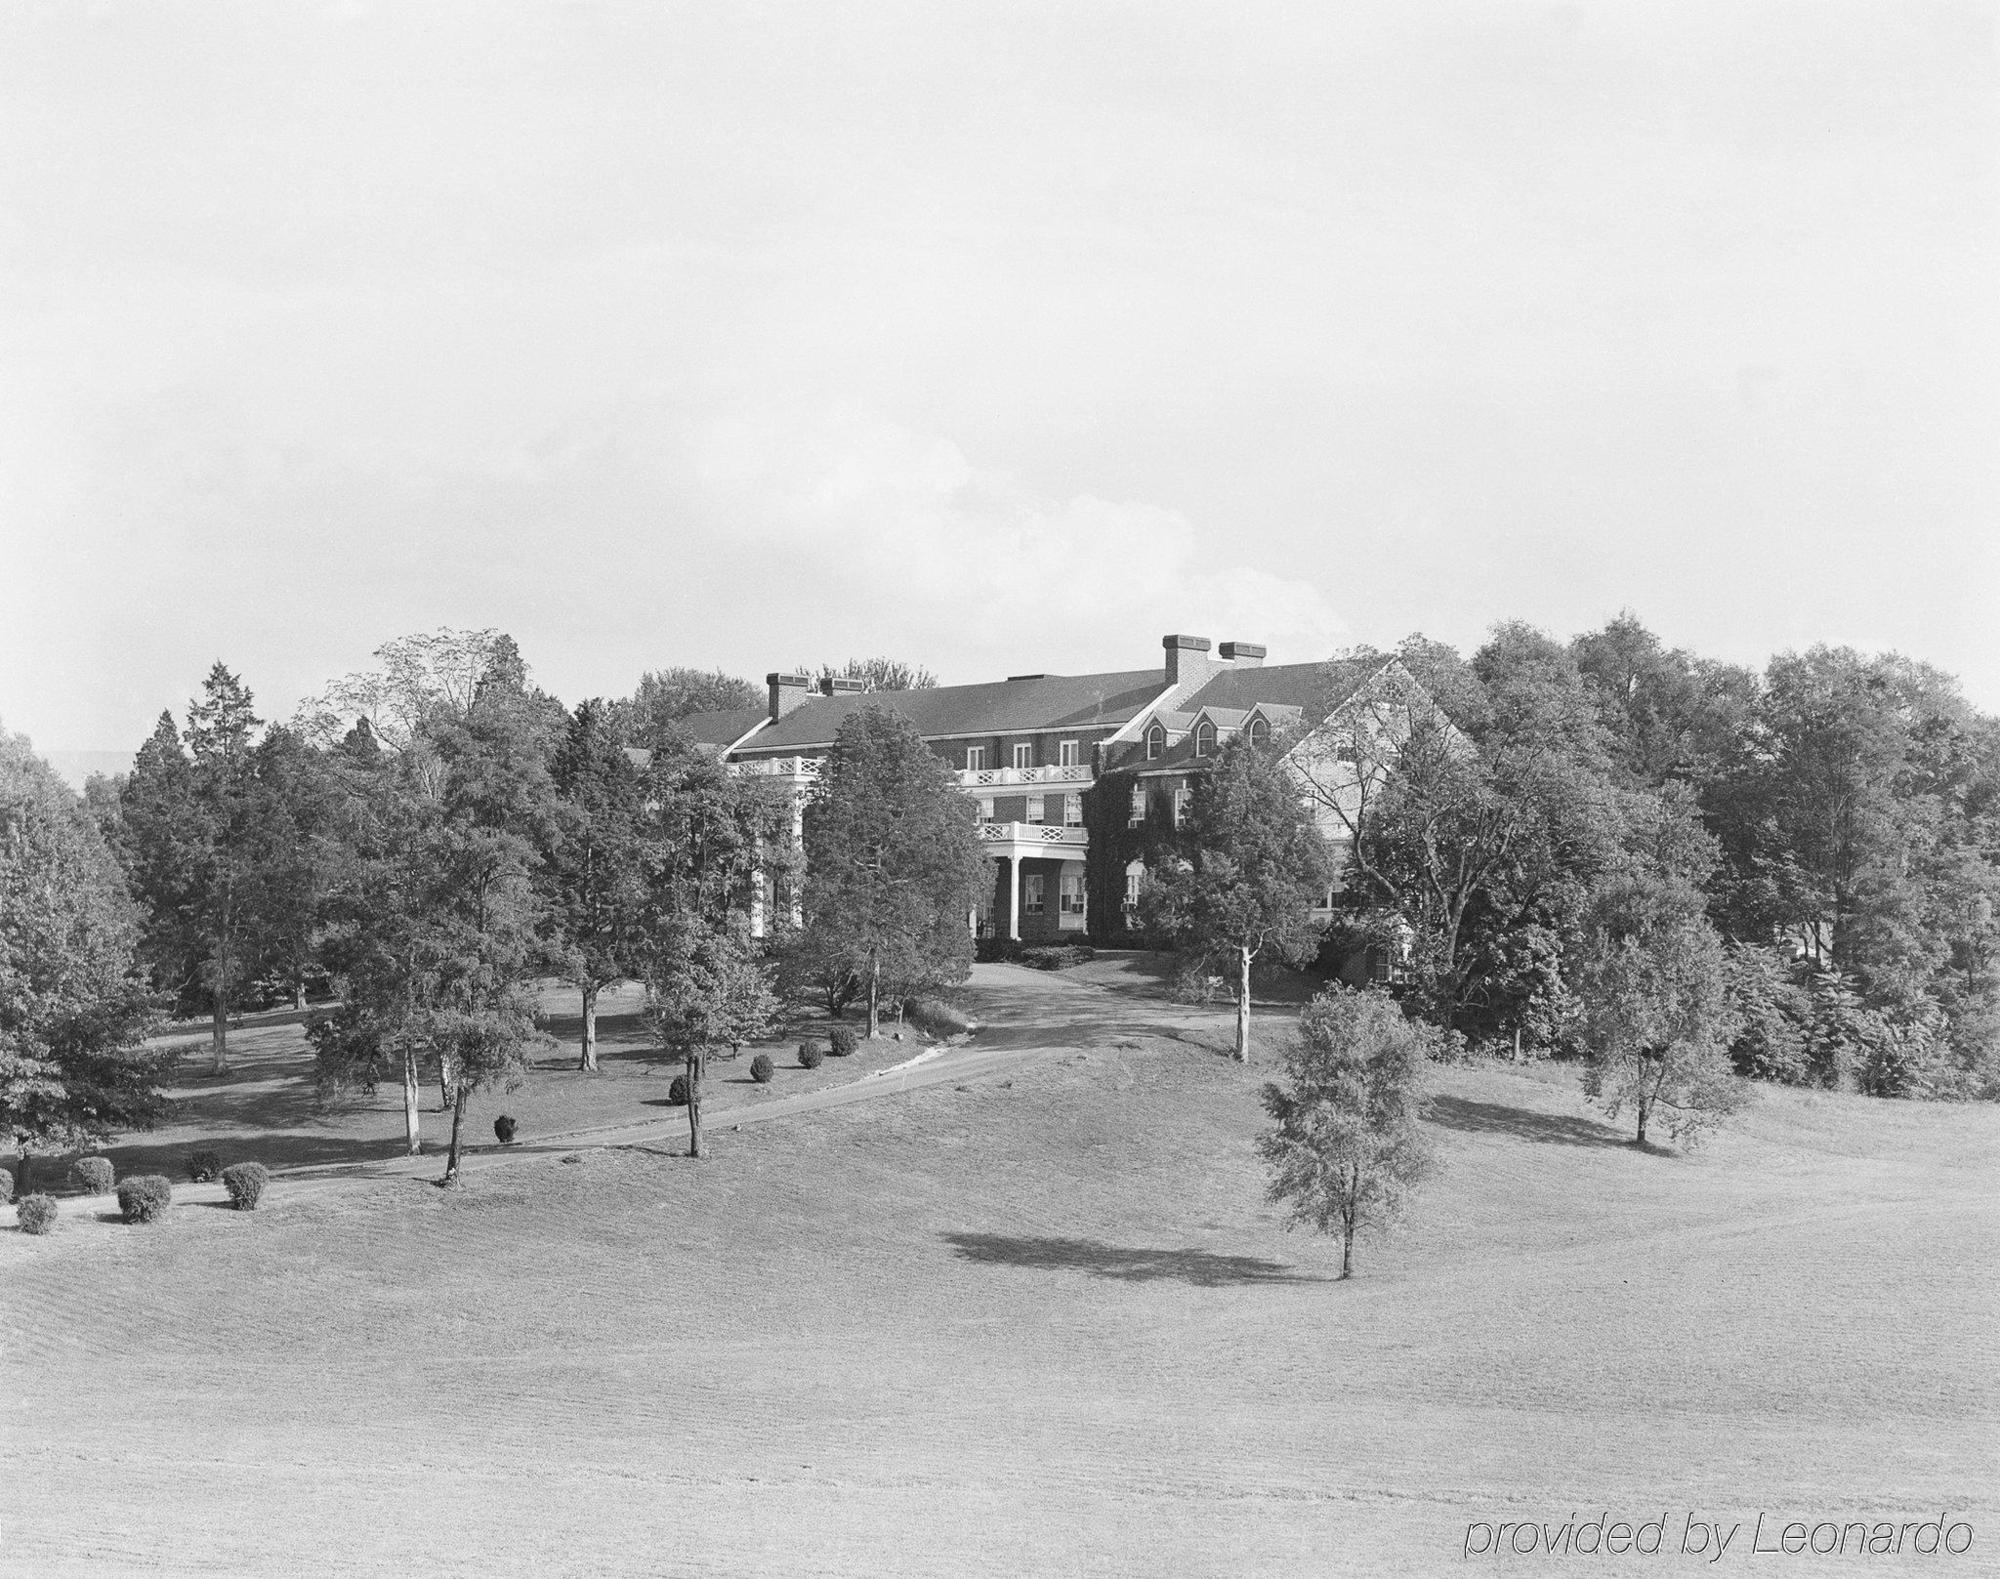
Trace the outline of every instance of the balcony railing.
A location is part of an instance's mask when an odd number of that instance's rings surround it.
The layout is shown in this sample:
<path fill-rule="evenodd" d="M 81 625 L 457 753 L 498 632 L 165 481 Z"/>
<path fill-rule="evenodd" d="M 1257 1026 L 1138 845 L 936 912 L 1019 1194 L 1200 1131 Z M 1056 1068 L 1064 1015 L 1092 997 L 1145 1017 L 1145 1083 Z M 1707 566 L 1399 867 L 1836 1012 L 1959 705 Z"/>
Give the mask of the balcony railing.
<path fill-rule="evenodd" d="M 1053 855 L 1080 858 L 1088 847 L 1088 833 L 1084 827 L 1055 824 L 1035 824 L 1019 822 L 978 823 L 977 830 L 980 838 L 987 843 L 1009 843 L 1048 847 Z"/>
<path fill-rule="evenodd" d="M 1087 784 L 1092 781 L 1092 769 L 1087 765 L 1050 765 L 1026 768 L 1000 767 L 985 769 L 968 769 L 957 771 L 959 785 L 967 790 L 1018 785 Z"/>
<path fill-rule="evenodd" d="M 823 770 L 823 758 L 804 756 L 790 756 L 739 761 L 731 765 L 734 771 L 749 775 L 795 778 L 818 777 Z"/>

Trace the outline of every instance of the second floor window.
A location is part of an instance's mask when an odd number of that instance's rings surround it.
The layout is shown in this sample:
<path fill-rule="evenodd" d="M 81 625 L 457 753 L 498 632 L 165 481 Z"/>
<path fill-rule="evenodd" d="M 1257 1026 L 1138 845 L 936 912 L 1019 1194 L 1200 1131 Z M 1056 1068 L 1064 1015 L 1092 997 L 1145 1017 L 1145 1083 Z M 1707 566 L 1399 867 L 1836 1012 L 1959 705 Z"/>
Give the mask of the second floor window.
<path fill-rule="evenodd" d="M 978 812 L 979 820 L 983 823 L 992 823 L 995 819 L 995 801 L 991 798 L 981 798 L 978 802 Z"/>
<path fill-rule="evenodd" d="M 1018 770 L 1025 770 L 1033 767 L 1033 746 L 1029 743 L 1018 743 L 1013 748 L 1013 767 Z"/>
<path fill-rule="evenodd" d="M 986 751 L 984 746 L 968 746 L 965 751 L 965 770 L 970 771 L 983 770 L 986 766 Z"/>
<path fill-rule="evenodd" d="M 1083 823 L 1083 813 L 1082 796 L 1072 794 L 1063 797 L 1063 824 L 1068 827 L 1081 827 Z"/>
<path fill-rule="evenodd" d="M 1059 743 L 1059 766 L 1072 767 L 1080 765 L 1080 742 L 1075 740 L 1064 740 Z"/>
<path fill-rule="evenodd" d="M 1145 787 L 1135 784 L 1131 792 L 1128 827 L 1138 827 L 1145 821 L 1147 808 Z"/>
<path fill-rule="evenodd" d="M 1176 830 L 1181 828 L 1185 817 L 1189 799 L 1189 791 L 1184 787 L 1173 790 L 1173 825 Z"/>
<path fill-rule="evenodd" d="M 1025 821 L 1030 824 L 1042 824 L 1045 819 L 1045 801 L 1043 796 L 1029 796 L 1026 801 Z"/>

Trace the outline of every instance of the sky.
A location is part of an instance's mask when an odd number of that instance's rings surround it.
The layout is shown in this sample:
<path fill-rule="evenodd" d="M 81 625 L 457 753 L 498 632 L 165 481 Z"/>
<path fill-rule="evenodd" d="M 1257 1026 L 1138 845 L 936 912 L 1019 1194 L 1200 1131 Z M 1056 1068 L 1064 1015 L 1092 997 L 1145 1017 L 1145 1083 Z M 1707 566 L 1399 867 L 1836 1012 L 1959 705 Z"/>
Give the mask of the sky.
<path fill-rule="evenodd" d="M 1630 608 L 1669 644 L 1748 665 L 1816 641 L 1902 651 L 1958 674 L 1979 706 L 2000 712 L 2000 98 L 1995 5 L 1672 3 L 934 4 L 121 4 L 20 0 L 0 11 L 0 722 L 49 750 L 131 750 L 223 660 L 275 718 L 398 635 L 450 626 L 512 633 L 539 683 L 568 701 L 631 692 L 642 670 L 684 663 L 746 674 L 880 652 L 926 664 L 948 682 L 1155 665 L 1168 631 L 1262 643 L 1283 662 L 1420 632 L 1470 649 L 1503 618 L 1572 636 Z"/>

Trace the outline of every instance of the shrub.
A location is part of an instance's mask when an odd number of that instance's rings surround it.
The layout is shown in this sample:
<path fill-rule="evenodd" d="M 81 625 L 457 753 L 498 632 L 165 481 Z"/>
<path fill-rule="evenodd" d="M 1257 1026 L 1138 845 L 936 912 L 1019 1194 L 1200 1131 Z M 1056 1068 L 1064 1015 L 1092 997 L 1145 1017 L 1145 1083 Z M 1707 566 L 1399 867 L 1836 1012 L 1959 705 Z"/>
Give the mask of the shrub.
<path fill-rule="evenodd" d="M 517 1126 L 516 1121 L 511 1116 L 503 1114 L 495 1118 L 493 1127 L 497 1140 L 503 1144 L 511 1144 L 515 1137 Z"/>
<path fill-rule="evenodd" d="M 758 1083 L 769 1083 L 773 1077 L 774 1065 L 768 1055 L 760 1053 L 754 1057 L 750 1066 L 751 1078 Z"/>
<path fill-rule="evenodd" d="M 831 1028 L 829 1054 L 835 1057 L 845 1057 L 853 1054 L 857 1046 L 857 1040 L 852 1029 L 843 1025 L 838 1025 Z"/>
<path fill-rule="evenodd" d="M 98 1156 L 81 1158 L 72 1168 L 72 1180 L 78 1189 L 88 1195 L 101 1195 L 109 1192 L 113 1187 L 115 1180 L 114 1168 L 108 1159 Z"/>
<path fill-rule="evenodd" d="M 1072 944 L 1029 946 L 1020 953 L 1020 961 L 1032 968 L 1051 971 L 1067 969 L 1094 959 L 1094 950 L 1088 946 Z"/>
<path fill-rule="evenodd" d="M 55 1199 L 47 1194 L 35 1193 L 23 1197 L 17 1204 L 17 1221 L 22 1231 L 32 1235 L 48 1234 L 55 1226 L 58 1210 Z"/>
<path fill-rule="evenodd" d="M 676 1075 L 671 1082 L 668 1095 L 669 1105 L 686 1105 L 688 1098 L 688 1087 L 685 1075 Z"/>
<path fill-rule="evenodd" d="M 947 1037 L 964 1033 L 972 1030 L 972 1022 L 969 1016 L 953 1005 L 934 999 L 917 999 L 912 1001 L 905 1011 L 905 1018 L 910 1024 L 935 1036 Z"/>
<path fill-rule="evenodd" d="M 0 1170 L 0 1202 L 11 1200 L 13 1195 L 14 1181 L 12 1174 L 5 1170 Z"/>
<path fill-rule="evenodd" d="M 200 1149 L 190 1153 L 186 1161 L 186 1169 L 189 1179 L 194 1182 L 209 1182 L 215 1180 L 221 1172 L 221 1164 L 218 1154 L 212 1150 Z"/>
<path fill-rule="evenodd" d="M 233 1165 L 223 1170 L 221 1177 L 234 1208 L 240 1211 L 250 1211 L 256 1208 L 270 1178 L 269 1170 L 260 1163 L 252 1161 Z"/>
<path fill-rule="evenodd" d="M 810 1070 L 820 1066 L 824 1057 L 824 1050 L 818 1043 L 812 1042 L 800 1043 L 798 1050 L 798 1062 L 800 1067 Z"/>
<path fill-rule="evenodd" d="M 117 1185 L 117 1199 L 125 1221 L 129 1223 L 144 1223 L 156 1221 L 163 1216 L 171 1204 L 171 1182 L 164 1175 L 141 1175 L 129 1177 Z"/>
<path fill-rule="evenodd" d="M 1018 939 L 995 936 L 979 937 L 975 942 L 975 960 L 982 963 L 1019 961 L 1027 949 Z"/>

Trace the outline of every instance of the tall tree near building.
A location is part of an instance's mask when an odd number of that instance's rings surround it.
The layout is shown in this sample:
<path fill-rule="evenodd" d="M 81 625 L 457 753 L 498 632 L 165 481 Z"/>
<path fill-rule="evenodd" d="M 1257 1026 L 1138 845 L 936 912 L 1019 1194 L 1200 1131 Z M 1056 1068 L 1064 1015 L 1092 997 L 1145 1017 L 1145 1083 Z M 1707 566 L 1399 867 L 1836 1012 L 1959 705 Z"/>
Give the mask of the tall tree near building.
<path fill-rule="evenodd" d="M 640 774 L 605 723 L 603 703 L 588 700 L 578 706 L 550 767 L 556 800 L 548 819 L 537 879 L 545 904 L 541 926 L 545 956 L 554 970 L 581 993 L 581 1022 L 578 1069 L 597 1072 L 597 1001 L 602 988 L 641 974 L 647 894 L 645 880 L 646 842 Z"/>
<path fill-rule="evenodd" d="M 169 1109 L 161 1086 L 174 1062 L 173 1052 L 142 1045 L 155 1014 L 136 964 L 137 920 L 119 868 L 89 813 L 23 739 L 0 729 L 0 1135 L 11 1139 L 20 1154 L 17 1183 L 21 1195 L 32 1193 L 32 1158 L 103 1141 L 122 1131 L 151 1128 Z"/>
<path fill-rule="evenodd" d="M 1701 893 L 1682 879 L 1642 870 L 1625 870 L 1605 879 L 1593 896 L 1585 916 L 1586 960 L 1578 976 L 1579 1037 L 1589 1056 L 1583 1089 L 1614 1119 L 1629 1105 L 1636 1121 L 1636 1144 L 1646 1145 L 1651 1120 L 1662 1115 L 1674 1140 L 1692 1145 L 1710 1125 L 1741 1107 L 1743 1096 L 1727 1052 L 1738 1026 L 1728 1000 L 1725 958 L 1720 939 L 1706 919 Z"/>
<path fill-rule="evenodd" d="M 1386 995 L 1335 990 L 1308 1004 L 1285 1054 L 1285 1084 L 1266 1084 L 1262 1098 L 1277 1127 L 1258 1137 L 1257 1148 L 1272 1172 L 1268 1198 L 1288 1208 L 1287 1224 L 1341 1236 L 1343 1279 L 1351 1276 L 1354 1241 L 1363 1233 L 1384 1228 L 1398 1212 L 1411 1189 L 1434 1170 L 1433 1152 L 1419 1124 L 1427 1094 L 1428 1057 L 1437 1038 L 1434 1029 L 1408 1020 Z"/>
<path fill-rule="evenodd" d="M 816 681 L 824 682 L 836 679 L 859 680 L 866 691 L 899 691 L 936 688 L 938 681 L 934 673 L 926 668 L 900 659 L 880 656 L 871 658 L 851 658 L 838 665 L 830 663 L 803 667 L 799 672 L 811 674 Z"/>
<path fill-rule="evenodd" d="M 219 661 L 204 681 L 202 697 L 190 705 L 184 750 L 166 713 L 141 751 L 120 803 L 133 885 L 146 913 L 141 946 L 162 986 L 174 992 L 185 1008 L 204 1002 L 210 1011 L 214 1074 L 228 1070 L 227 1024 L 237 994 L 258 968 L 275 910 L 263 863 L 274 849 L 273 824 L 278 809 L 258 774 L 252 736 L 261 724 L 252 711 L 252 696 Z"/>
<path fill-rule="evenodd" d="M 645 911 L 638 944 L 649 1014 L 665 1048 L 681 1057 L 687 1092 L 691 1155 L 701 1155 L 701 1112 L 708 1055 L 715 1046 L 757 1039 L 768 1030 L 777 1006 L 750 922 L 768 884 L 782 892 L 795 873 L 795 855 L 788 850 L 790 805 L 764 781 L 732 776 L 714 758 L 692 752 L 655 756 L 644 782 Z"/>
<path fill-rule="evenodd" d="M 1302 964 L 1317 951 L 1322 931 L 1311 916 L 1334 878 L 1333 855 L 1299 796 L 1295 782 L 1272 752 L 1240 736 L 1226 745 L 1209 770 L 1197 778 L 1177 846 L 1180 854 L 1156 871 L 1141 900 L 1148 926 L 1171 938 L 1186 960 L 1200 970 L 1224 969 L 1233 983 L 1237 1007 L 1235 1057 L 1247 1063 L 1250 1047 L 1252 966 L 1261 958 Z"/>
<path fill-rule="evenodd" d="M 884 996 L 961 983 L 969 973 L 973 950 L 968 918 L 974 908 L 982 863 L 972 802 L 958 790 L 955 777 L 908 720 L 873 706 L 858 709 L 842 722 L 804 819 L 806 870 L 803 909 L 804 944 L 825 961 L 845 961 L 866 995 L 868 1036 L 878 1035 Z"/>

